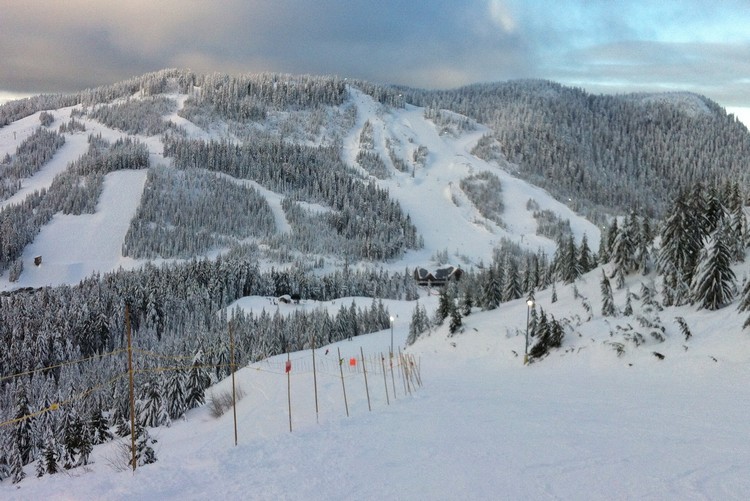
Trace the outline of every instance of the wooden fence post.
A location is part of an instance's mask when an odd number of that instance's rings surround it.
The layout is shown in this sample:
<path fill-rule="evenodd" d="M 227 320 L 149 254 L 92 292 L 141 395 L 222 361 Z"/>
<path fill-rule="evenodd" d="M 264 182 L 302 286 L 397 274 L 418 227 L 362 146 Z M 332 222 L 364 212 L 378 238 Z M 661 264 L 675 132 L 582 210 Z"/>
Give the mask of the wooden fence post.
<path fill-rule="evenodd" d="M 341 357 L 340 352 L 340 348 L 337 348 L 338 357 L 342 386 L 347 418 L 348 417 L 349 417 L 348 405 L 347 400 L 344 380 L 343 371 L 343 360 Z"/>
<path fill-rule="evenodd" d="M 311 335 L 312 357 L 313 370 L 314 388 L 315 403 L 316 417 L 316 423 L 320 424 L 319 423 L 319 408 L 318 397 L 317 380 L 316 371 L 315 348 L 315 338 L 314 334 Z"/>
<path fill-rule="evenodd" d="M 386 395 L 387 405 L 390 405 L 389 400 L 387 381 L 386 375 L 387 373 L 383 355 L 381 352 L 381 362 L 384 378 L 384 383 L 385 391 Z"/>
<path fill-rule="evenodd" d="M 371 405 L 369 392 L 369 388 L 367 378 L 367 373 L 366 369 L 364 356 L 363 349 L 364 348 L 360 347 L 363 371 L 366 390 L 367 399 L 368 403 L 368 409 L 371 413 Z"/>

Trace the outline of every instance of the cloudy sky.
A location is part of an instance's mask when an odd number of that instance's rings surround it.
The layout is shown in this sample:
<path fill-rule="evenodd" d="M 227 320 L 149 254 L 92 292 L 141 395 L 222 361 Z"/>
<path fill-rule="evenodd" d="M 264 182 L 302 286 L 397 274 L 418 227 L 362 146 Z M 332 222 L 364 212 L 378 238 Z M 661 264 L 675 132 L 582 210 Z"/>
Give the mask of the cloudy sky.
<path fill-rule="evenodd" d="M 461 1 L 437 0 L 189 0 L 4 0 L 0 15 L 0 91 L 20 93 L 70 92 L 169 67 L 189 68 L 199 72 L 274 72 L 328 74 L 428 88 L 448 88 L 470 83 L 526 78 L 543 78 L 601 93 L 664 90 L 686 90 L 701 93 L 727 107 L 750 106 L 750 11 L 747 0 L 465 0 Z"/>

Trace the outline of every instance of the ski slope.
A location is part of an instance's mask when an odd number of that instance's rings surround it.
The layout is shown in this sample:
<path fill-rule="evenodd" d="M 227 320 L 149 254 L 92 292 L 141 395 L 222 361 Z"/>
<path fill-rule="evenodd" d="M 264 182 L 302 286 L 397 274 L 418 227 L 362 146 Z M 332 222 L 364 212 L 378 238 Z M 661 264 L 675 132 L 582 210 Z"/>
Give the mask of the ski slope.
<path fill-rule="evenodd" d="M 27 478 L 17 484 L 0 481 L 0 499 L 149 500 L 255 499 L 259 500 L 418 499 L 549 499 L 744 500 L 750 490 L 750 408 L 750 346 L 735 304 L 715 313 L 689 307 L 669 308 L 659 314 L 668 330 L 663 344 L 650 339 L 638 347 L 628 343 L 621 357 L 612 346 L 614 326 L 636 322 L 632 317 L 600 317 L 599 282 L 602 270 L 598 268 L 577 281 L 578 297 L 571 287 L 558 287 L 559 300 L 553 303 L 550 290 L 537 293 L 537 306 L 558 318 L 586 318 L 582 297 L 592 306 L 591 321 L 581 323 L 548 358 L 523 366 L 527 306 L 523 299 L 463 318 L 463 332 L 451 337 L 444 325 L 406 349 L 404 345 L 415 302 L 386 301 L 395 319 L 393 328 L 316 349 L 317 378 L 313 376 L 311 350 L 290 354 L 292 371 L 285 375 L 285 355 L 239 369 L 235 379 L 245 395 L 237 404 L 238 443 L 235 447 L 233 412 L 214 418 L 206 406 L 189 411 L 184 419 L 152 430 L 158 461 L 134 471 L 123 470 L 119 441 L 95 447 L 91 465 L 36 479 L 33 464 L 26 467 Z M 598 230 L 546 194 L 469 154 L 482 130 L 455 138 L 441 136 L 418 108 L 384 111 L 367 97 L 354 93 L 358 123 L 344 142 L 347 159 L 356 157 L 356 142 L 365 120 L 371 120 L 382 155 L 386 136 L 405 145 L 425 145 L 430 153 L 427 165 L 412 178 L 407 172 L 379 182 L 397 199 L 424 236 L 426 248 L 388 265 L 398 269 L 429 264 L 432 253 L 444 249 L 471 262 L 489 261 L 494 243 L 505 236 L 534 250 L 552 245 L 535 235 L 533 220 L 524 207 L 529 197 L 570 219 L 576 236 L 598 242 Z M 110 173 L 95 215 L 55 216 L 24 253 L 25 269 L 18 283 L 0 280 L 0 289 L 76 282 L 95 271 L 103 272 L 140 264 L 121 258 L 123 235 L 140 199 L 146 171 Z M 461 176 L 489 169 L 502 179 L 508 228 L 473 223 L 478 214 L 469 206 L 452 202 Z M 418 359 L 423 386 L 408 392 L 395 372 L 395 396 L 388 371 L 377 370 L 377 360 L 389 351 L 392 334 L 395 346 Z M 241 299 L 229 308 L 290 314 L 301 308 L 327 308 L 334 314 L 342 305 L 370 306 L 371 298 L 341 298 L 334 302 L 282 305 L 259 297 Z M 45 187 L 57 171 L 86 151 L 85 135 L 66 135 L 66 144 L 47 166 L 24 183 L 24 191 Z M 369 375 L 370 411 L 362 373 L 343 367 L 349 416 L 346 415 L 337 351 L 345 361 L 362 356 L 376 362 Z M 0 152 L 14 151 L 13 130 L 18 142 L 36 118 L 0 130 Z M 154 162 L 162 162 L 158 139 L 145 137 Z M 113 139 L 122 134 L 87 120 L 87 127 Z M 673 319 L 682 316 L 694 335 L 685 341 Z M 423 291 L 419 303 L 434 311 L 438 298 Z M 209 390 L 217 395 L 232 388 L 228 378 Z M 643 277 L 630 276 L 626 286 L 637 292 Z M 740 281 L 750 273 L 747 263 L 734 268 Z M 44 263 L 36 269 L 26 261 L 42 254 Z M 625 290 L 615 291 L 615 303 L 622 308 Z M 317 414 L 314 400 L 316 379 L 319 404 Z"/>
<path fill-rule="evenodd" d="M 357 122 L 344 141 L 344 159 L 355 166 L 361 129 L 368 120 L 375 126 L 375 151 L 387 159 L 386 139 L 405 146 L 403 154 L 407 160 L 417 146 L 425 146 L 429 152 L 427 166 L 416 170 L 415 175 L 393 170 L 391 178 L 377 181 L 403 209 L 425 240 L 424 250 L 410 252 L 402 259 L 384 264 L 385 268 L 401 271 L 406 267 L 431 266 L 435 252 L 447 250 L 454 263 L 467 267 L 491 261 L 494 247 L 503 239 L 511 240 L 532 251 L 543 250 L 550 256 L 554 253 L 555 243 L 536 234 L 536 222 L 526 205 L 530 198 L 535 200 L 541 209 L 548 209 L 569 220 L 575 237 L 579 242 L 585 232 L 592 247 L 599 242 L 599 229 L 542 190 L 514 177 L 495 163 L 490 164 L 472 155 L 470 150 L 488 129 L 480 127 L 475 131 L 455 137 L 440 134 L 432 121 L 424 119 L 424 109 L 411 106 L 401 109 L 386 109 L 353 87 L 349 92 L 357 110 Z M 0 278 L 0 291 L 18 288 L 77 283 L 94 272 L 105 273 L 124 267 L 138 266 L 143 263 L 123 258 L 121 249 L 128 226 L 139 204 L 146 171 L 138 173 L 107 175 L 107 186 L 94 215 L 55 217 L 24 252 L 24 270 L 17 282 L 9 283 L 7 270 Z M 126 134 L 84 117 L 79 119 L 86 125 L 86 133 L 65 134 L 66 143 L 38 173 L 23 181 L 21 191 L 0 207 L 19 202 L 34 191 L 50 187 L 53 177 L 86 152 L 88 134 L 99 134 L 111 142 Z M 503 229 L 485 219 L 458 187 L 462 178 L 483 171 L 491 171 L 501 179 L 505 209 Z M 16 146 L 38 126 L 39 118 L 36 114 L 2 128 L 0 136 L 0 154 L 15 152 Z M 246 180 L 236 181 L 252 185 L 267 198 L 281 232 L 291 230 L 280 206 L 282 196 Z M 160 137 L 135 136 L 149 148 L 151 165 L 171 163 L 162 156 Z M 175 113 L 167 117 L 185 128 L 190 137 L 218 138 L 217 134 L 204 131 Z M 69 117 L 71 108 L 52 111 L 55 121 L 51 127 L 56 128 Z M 34 268 L 32 259 L 42 255 L 44 266 Z M 169 95 L 182 105 L 187 95 Z"/>
<path fill-rule="evenodd" d="M 742 500 L 750 490 L 750 442 L 740 439 L 750 433 L 747 411 L 750 350 L 735 321 L 728 321 L 725 333 L 710 326 L 708 314 L 681 307 L 668 314 L 682 314 L 694 329 L 691 341 L 684 341 L 674 329 L 669 329 L 667 342 L 632 348 L 621 358 L 607 344 L 606 319 L 595 319 L 584 337 L 566 338 L 563 347 L 538 364 L 522 365 L 526 304 L 519 300 L 489 312 L 476 311 L 464 320 L 464 332 L 450 338 L 444 325 L 406 350 L 419 361 L 423 386 L 406 392 L 396 372 L 395 399 L 386 360 L 386 379 L 376 370 L 368 373 L 369 411 L 363 374 L 349 369 L 349 358 L 377 359 L 389 350 L 390 329 L 315 349 L 319 411 L 316 415 L 311 350 L 290 354 L 292 368 L 288 382 L 284 371 L 285 355 L 247 366 L 236 373 L 236 384 L 246 395 L 236 404 L 238 441 L 235 447 L 232 410 L 215 419 L 206 406 L 188 412 L 185 420 L 152 430 L 158 462 L 132 470 L 115 470 L 117 442 L 95 447 L 90 466 L 36 479 L 29 465 L 29 478 L 18 484 L 0 483 L 0 498 L 11 500 L 44 499 L 130 499 L 195 500 L 208 498 L 274 500 L 393 499 L 563 499 Z M 233 306 L 252 310 L 276 308 L 289 315 L 296 308 L 337 308 L 352 301 L 367 307 L 370 298 L 344 298 L 332 304 L 271 305 L 266 298 L 245 298 Z M 398 317 L 393 330 L 396 346 L 402 349 L 414 303 L 389 301 L 387 308 Z M 559 301 L 551 304 L 548 291 L 538 295 L 539 305 L 556 314 L 583 311 L 569 288 L 562 288 Z M 349 414 L 347 418 L 337 360 L 338 349 L 345 362 L 344 376 Z M 594 294 L 595 282 L 589 275 L 579 286 L 581 294 Z M 231 391 L 229 377 L 209 391 L 218 393 Z M 419 299 L 432 310 L 436 296 Z M 655 349 L 667 355 L 662 361 L 651 354 Z M 292 431 L 288 427 L 291 401 Z"/>

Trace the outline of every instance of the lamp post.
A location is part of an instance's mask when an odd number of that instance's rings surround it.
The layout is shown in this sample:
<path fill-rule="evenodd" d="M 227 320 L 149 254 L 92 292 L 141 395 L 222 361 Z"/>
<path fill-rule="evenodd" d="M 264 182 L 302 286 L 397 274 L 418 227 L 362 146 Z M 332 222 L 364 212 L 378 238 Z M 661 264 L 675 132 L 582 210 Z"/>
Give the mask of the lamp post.
<path fill-rule="evenodd" d="M 390 357 L 393 358 L 393 332 L 394 320 L 395 320 L 393 316 L 390 316 L 391 339 L 390 353 Z"/>
<path fill-rule="evenodd" d="M 533 308 L 534 302 L 532 299 L 528 299 L 526 303 L 527 303 L 527 314 L 526 329 L 525 344 L 524 361 L 524 365 L 528 364 L 528 356 L 529 334 L 529 326 L 530 310 L 532 306 Z"/>

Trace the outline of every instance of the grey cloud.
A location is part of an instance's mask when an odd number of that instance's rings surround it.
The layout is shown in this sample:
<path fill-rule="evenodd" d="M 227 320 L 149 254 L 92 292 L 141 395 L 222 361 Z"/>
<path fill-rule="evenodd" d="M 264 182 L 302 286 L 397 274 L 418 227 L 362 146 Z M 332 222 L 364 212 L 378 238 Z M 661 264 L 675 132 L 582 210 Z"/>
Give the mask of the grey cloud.
<path fill-rule="evenodd" d="M 503 32 L 488 19 L 487 1 L 454 2 L 445 0 L 426 2 L 395 0 L 380 2 L 362 1 L 307 0 L 197 2 L 170 0 L 129 2 L 130 8 L 102 1 L 92 8 L 89 3 L 78 0 L 47 9 L 13 3 L 4 16 L 8 21 L 0 32 L 0 58 L 6 62 L 0 69 L 0 88 L 24 91 L 67 91 L 113 81 L 179 63 L 200 71 L 235 71 L 244 67 L 245 71 L 284 71 L 296 73 L 335 73 L 339 75 L 434 87 L 434 77 L 441 67 L 450 74 L 449 83 L 468 83 L 475 78 L 485 78 L 522 71 L 532 56 L 516 57 L 524 48 L 518 38 Z M 428 75 L 430 80 L 421 80 L 418 75 Z"/>
<path fill-rule="evenodd" d="M 729 44 L 680 46 L 659 43 L 653 35 L 662 27 L 654 17 L 638 18 L 640 11 L 656 12 L 653 2 L 633 2 L 614 10 L 610 1 L 592 0 L 556 3 L 509 0 L 430 1 L 388 0 L 377 2 L 358 0 L 219 0 L 212 2 L 197 0 L 130 0 L 126 2 L 70 0 L 63 2 L 11 2 L 3 8 L 0 27 L 0 89 L 23 92 L 67 92 L 115 81 L 167 67 L 187 67 L 200 72 L 220 71 L 239 72 L 276 71 L 294 73 L 328 74 L 422 87 L 450 87 L 481 81 L 533 78 L 606 85 L 616 81 L 636 87 L 662 83 L 714 87 L 714 96 L 738 92 L 737 75 L 749 75 L 747 46 Z M 699 23 L 701 9 L 710 4 L 699 0 L 678 3 L 665 0 L 658 7 L 660 15 L 671 15 L 682 24 Z M 710 17 L 716 22 L 719 15 L 714 8 Z"/>

